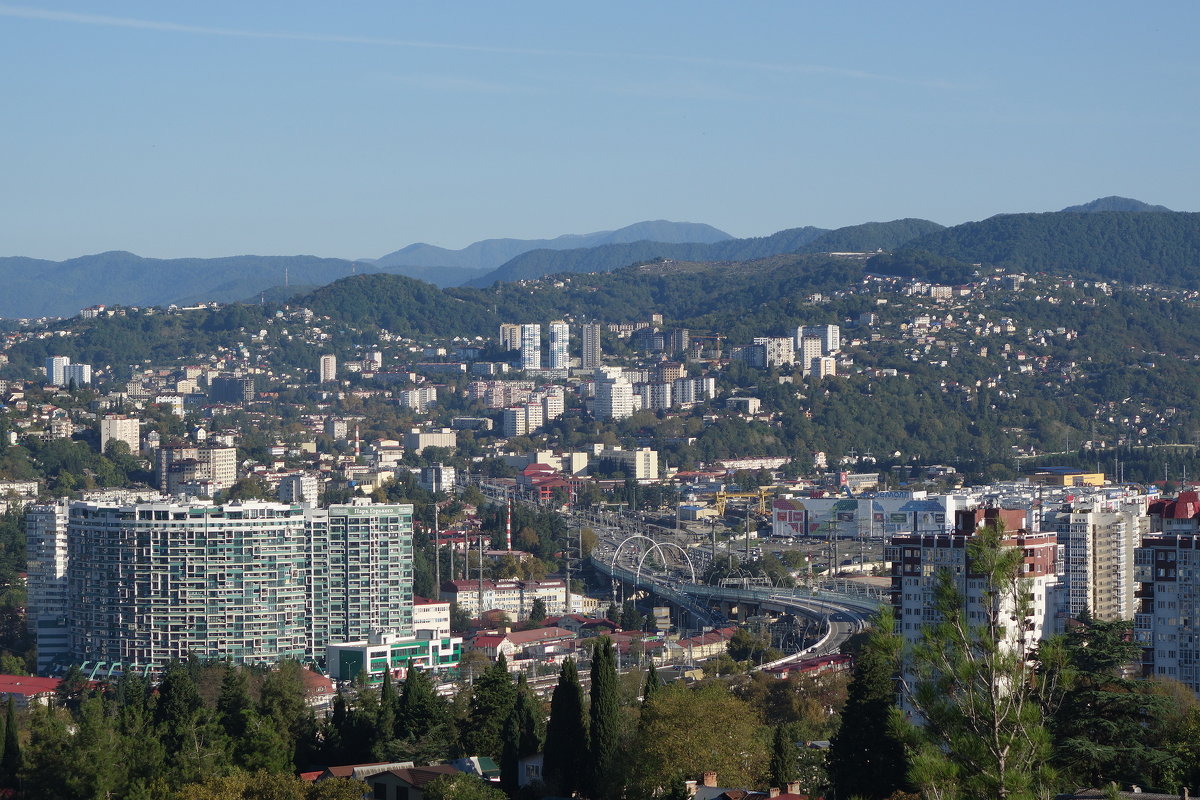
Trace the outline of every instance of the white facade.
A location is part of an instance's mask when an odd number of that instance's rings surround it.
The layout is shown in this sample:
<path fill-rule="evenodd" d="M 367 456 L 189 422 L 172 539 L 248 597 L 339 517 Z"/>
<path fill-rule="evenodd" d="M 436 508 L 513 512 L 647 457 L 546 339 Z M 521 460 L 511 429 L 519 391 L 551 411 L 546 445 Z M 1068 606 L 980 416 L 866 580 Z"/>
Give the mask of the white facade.
<path fill-rule="evenodd" d="M 1053 524 L 1064 547 L 1063 591 L 1065 610 L 1071 618 L 1078 618 L 1086 612 L 1096 619 L 1105 621 L 1132 620 L 1135 611 L 1134 552 L 1149 529 L 1150 520 L 1146 513 L 1146 498 L 1105 498 L 1099 494 L 1077 500 L 1054 516 Z"/>
<path fill-rule="evenodd" d="M 583 323 L 582 328 L 582 345 L 581 368 L 588 369 L 599 367 L 601 363 L 601 336 L 602 326 L 598 323 Z"/>
<path fill-rule="evenodd" d="M 303 503 L 314 505 L 318 504 L 320 493 L 320 479 L 316 474 L 300 472 L 282 476 L 279 481 L 276 495 L 281 503 Z"/>
<path fill-rule="evenodd" d="M 633 392 L 633 385 L 627 380 L 620 378 L 609 380 L 601 379 L 597 376 L 594 414 L 597 419 L 621 419 L 629 417 L 634 413 Z"/>
<path fill-rule="evenodd" d="M 64 385 L 71 385 L 72 383 L 77 386 L 90 385 L 92 382 L 92 367 L 88 364 L 68 364 L 63 369 L 64 381 Z"/>
<path fill-rule="evenodd" d="M 124 441 L 128 446 L 130 453 L 136 455 L 141 450 L 140 437 L 140 419 L 121 415 L 105 415 L 100 422 L 100 453 L 104 452 L 110 440 Z"/>
<path fill-rule="evenodd" d="M 522 324 L 520 332 L 521 338 L 520 357 L 521 369 L 528 371 L 541 370 L 541 324 L 533 323 L 531 324 Z"/>
<path fill-rule="evenodd" d="M 568 369 L 570 365 L 570 352 L 569 348 L 570 336 L 570 326 L 564 321 L 552 321 L 549 325 L 548 369 Z"/>
<path fill-rule="evenodd" d="M 659 479 L 658 452 L 650 448 L 641 448 L 634 450 L 625 450 L 618 448 L 602 448 L 597 455 L 597 460 L 618 462 L 626 476 L 640 482 L 645 481 L 653 482 Z"/>
<path fill-rule="evenodd" d="M 38 659 L 37 673 L 44 676 L 56 659 L 64 657 L 69 650 L 67 585 L 68 547 L 67 535 L 68 501 L 61 500 L 53 504 L 29 506 L 26 518 L 27 589 L 27 627 L 36 639 Z"/>
<path fill-rule="evenodd" d="M 321 355 L 319 361 L 319 383 L 331 382 L 336 380 L 337 366 L 336 356 L 331 354 Z"/>
<path fill-rule="evenodd" d="M 65 375 L 65 369 L 71 362 L 69 357 L 65 356 L 50 356 L 45 361 L 45 367 L 47 383 L 53 386 L 65 386 L 67 382 Z"/>
<path fill-rule="evenodd" d="M 821 343 L 822 355 L 827 355 L 838 352 L 840 348 L 840 327 L 836 325 L 816 325 L 814 326 L 804 326 L 797 330 L 797 338 L 812 337 L 818 338 Z"/>
<path fill-rule="evenodd" d="M 753 339 L 753 344 L 764 347 L 763 360 L 763 366 L 768 367 L 790 365 L 795 361 L 795 353 L 794 340 L 789 337 L 757 337 Z"/>

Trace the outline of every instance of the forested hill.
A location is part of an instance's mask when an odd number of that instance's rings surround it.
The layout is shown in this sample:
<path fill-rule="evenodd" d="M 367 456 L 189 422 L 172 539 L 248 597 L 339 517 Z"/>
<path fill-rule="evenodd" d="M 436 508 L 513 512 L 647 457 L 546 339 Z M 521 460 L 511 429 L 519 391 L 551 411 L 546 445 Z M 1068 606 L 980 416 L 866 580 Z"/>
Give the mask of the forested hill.
<path fill-rule="evenodd" d="M 1150 283 L 1181 287 L 1194 286 L 1200 277 L 1200 214 L 1176 212 L 1157 213 L 1104 211 L 1092 213 L 1065 212 L 1001 215 L 931 233 L 914 240 L 895 254 L 897 258 L 921 262 L 920 251 L 959 261 L 1001 266 L 1025 272 L 1041 272 L 1137 284 Z"/>
<path fill-rule="evenodd" d="M 495 270 L 469 282 L 466 286 L 485 287 L 500 282 L 537 278 L 549 274 L 611 271 L 628 265 L 662 258 L 685 261 L 744 261 L 791 253 L 820 253 L 825 252 L 891 250 L 919 237 L 943 229 L 938 223 L 917 219 L 903 219 L 882 223 L 875 222 L 846 227 L 831 231 L 811 226 L 784 230 L 768 236 L 706 243 L 675 244 L 651 241 L 609 245 L 562 251 L 536 250 L 519 255 Z"/>
<path fill-rule="evenodd" d="M 611 322 L 640 319 L 669 308 L 672 319 L 684 320 L 716 314 L 734 314 L 777 303 L 792 309 L 804 293 L 839 288 L 862 279 L 863 265 L 857 262 L 816 255 L 787 255 L 747 262 L 649 264 L 607 273 L 555 276 L 532 286 L 501 284 L 488 289 L 463 288 L 440 290 L 435 286 L 401 276 L 386 274 L 360 275 L 344 279 L 293 300 L 297 304 L 358 327 L 377 327 L 404 335 L 495 335 L 500 322 L 543 322 L 563 316 Z"/>

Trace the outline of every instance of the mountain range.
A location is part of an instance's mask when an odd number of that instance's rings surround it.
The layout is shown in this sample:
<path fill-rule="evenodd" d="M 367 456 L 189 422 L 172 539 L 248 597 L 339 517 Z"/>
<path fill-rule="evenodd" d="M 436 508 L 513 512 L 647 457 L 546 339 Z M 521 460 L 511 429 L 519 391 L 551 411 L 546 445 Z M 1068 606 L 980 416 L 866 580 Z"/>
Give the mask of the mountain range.
<path fill-rule="evenodd" d="M 139 306 L 279 299 L 355 274 L 388 273 L 404 275 L 442 288 L 459 285 L 482 287 L 554 274 L 604 272 L 651 261 L 742 262 L 784 254 L 888 251 L 893 265 L 916 274 L 955 274 L 964 264 L 986 263 L 1022 269 L 1105 274 L 1116 279 L 1177 285 L 1200 278 L 1200 214 L 1181 213 L 1126 198 L 1107 197 L 1057 212 L 1001 215 L 948 228 L 927 220 L 905 219 L 829 230 L 810 226 L 787 229 L 768 236 L 738 239 L 709 225 L 660 221 L 638 223 L 617 230 L 539 240 L 491 239 L 455 251 L 417 243 L 374 260 L 350 260 L 301 256 L 238 256 L 210 259 L 151 259 L 118 250 L 59 262 L 21 257 L 0 257 L 0 317 L 70 316 L 94 304 Z"/>

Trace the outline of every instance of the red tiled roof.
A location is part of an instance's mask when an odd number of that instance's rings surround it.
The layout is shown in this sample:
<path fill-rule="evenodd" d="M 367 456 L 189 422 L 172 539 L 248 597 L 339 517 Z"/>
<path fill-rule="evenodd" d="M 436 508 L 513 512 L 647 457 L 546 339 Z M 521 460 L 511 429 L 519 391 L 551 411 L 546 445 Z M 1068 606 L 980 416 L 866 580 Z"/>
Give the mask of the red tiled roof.
<path fill-rule="evenodd" d="M 28 697 L 54 692 L 60 684 L 60 679 L 11 675 L 0 675 L 0 693 L 7 694 L 18 694 Z"/>

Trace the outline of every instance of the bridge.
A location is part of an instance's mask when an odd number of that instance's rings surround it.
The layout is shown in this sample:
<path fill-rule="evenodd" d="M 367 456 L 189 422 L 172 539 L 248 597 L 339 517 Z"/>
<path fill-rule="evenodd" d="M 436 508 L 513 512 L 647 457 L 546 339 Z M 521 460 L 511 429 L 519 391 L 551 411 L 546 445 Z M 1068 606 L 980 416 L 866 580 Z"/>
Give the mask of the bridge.
<path fill-rule="evenodd" d="M 600 540 L 588 559 L 594 569 L 614 581 L 614 601 L 618 586 L 658 598 L 679 610 L 679 629 L 717 627 L 734 617 L 742 621 L 761 614 L 792 614 L 815 622 L 820 627 L 817 643 L 781 661 L 835 653 L 851 635 L 862 630 L 884 601 L 881 593 L 847 581 L 827 581 L 817 586 L 792 588 L 750 585 L 749 579 L 741 585 L 708 585 L 697 581 L 696 555 L 702 570 L 714 555 L 667 528 L 651 524 L 633 515 L 608 512 L 571 511 L 562 513 L 571 529 L 591 528 Z M 512 492 L 509 487 L 479 480 L 478 487 L 496 501 L 514 500 L 536 505 Z M 674 569 L 667 563 L 677 561 Z"/>

